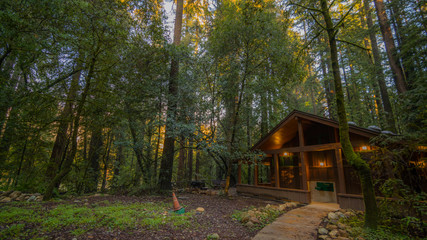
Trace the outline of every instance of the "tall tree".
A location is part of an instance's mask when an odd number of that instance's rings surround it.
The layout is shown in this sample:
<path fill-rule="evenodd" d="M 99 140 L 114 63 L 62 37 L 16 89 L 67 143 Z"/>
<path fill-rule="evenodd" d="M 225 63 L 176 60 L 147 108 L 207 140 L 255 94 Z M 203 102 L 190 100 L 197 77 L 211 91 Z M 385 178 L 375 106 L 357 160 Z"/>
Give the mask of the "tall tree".
<path fill-rule="evenodd" d="M 355 168 L 359 175 L 361 183 L 365 206 L 365 227 L 376 229 L 377 223 L 379 216 L 372 179 L 370 168 L 368 164 L 358 155 L 354 151 L 350 141 L 348 124 L 341 78 L 338 59 L 338 54 L 336 36 L 339 27 L 347 15 L 343 15 L 337 24 L 333 23 L 329 10 L 330 8 L 327 0 L 320 0 L 321 9 L 320 12 L 323 16 L 325 24 L 324 28 L 328 35 L 331 57 L 332 71 L 334 78 L 338 119 L 339 123 L 339 129 L 340 141 L 344 155 L 349 163 Z M 350 12 L 352 7 L 347 11 Z"/>
<path fill-rule="evenodd" d="M 388 58 L 395 82 L 396 87 L 399 93 L 406 93 L 407 89 L 405 78 L 405 75 L 402 68 L 396 55 L 397 51 L 394 41 L 390 26 L 386 12 L 385 4 L 384 4 L 383 0 L 374 0 L 375 5 L 379 23 L 385 45 Z"/>
<path fill-rule="evenodd" d="M 392 131 L 396 132 L 394 116 L 392 107 L 387 89 L 385 78 L 381 62 L 381 58 L 376 36 L 369 4 L 369 0 L 365 0 L 363 2 L 367 23 L 369 33 L 370 43 L 374 60 L 375 77 L 378 83 L 380 89 L 381 97 L 386 117 L 387 124 L 387 128 Z"/>
<path fill-rule="evenodd" d="M 161 190 L 167 190 L 171 189 L 172 172 L 173 168 L 173 164 L 175 149 L 175 135 L 174 131 L 177 114 L 177 101 L 178 87 L 179 65 L 179 61 L 178 56 L 174 55 L 171 62 L 170 75 L 169 81 L 168 96 L 168 106 L 166 120 L 165 136 L 163 154 L 161 162 L 159 177 L 159 186 Z M 173 43 L 177 48 L 180 44 L 181 40 L 181 35 L 183 15 L 183 0 L 177 0 L 176 17 L 175 19 Z"/>

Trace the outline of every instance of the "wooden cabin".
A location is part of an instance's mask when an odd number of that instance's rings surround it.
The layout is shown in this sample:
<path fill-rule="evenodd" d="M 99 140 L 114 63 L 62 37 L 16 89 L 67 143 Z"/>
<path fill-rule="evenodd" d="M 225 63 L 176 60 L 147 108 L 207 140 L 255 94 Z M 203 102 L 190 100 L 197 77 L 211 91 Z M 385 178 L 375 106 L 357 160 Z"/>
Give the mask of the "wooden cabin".
<path fill-rule="evenodd" d="M 338 203 L 341 208 L 350 208 L 363 211 L 364 207 L 360 184 L 357 174 L 347 162 L 343 155 L 339 141 L 339 126 L 337 121 L 295 110 L 290 114 L 252 147 L 252 151 L 258 150 L 264 153 L 264 157 L 255 164 L 247 161 L 239 161 L 238 168 L 238 175 L 237 192 L 256 195 L 265 195 L 280 199 L 287 199 L 304 203 L 317 202 L 323 202 Z M 377 135 L 379 131 L 358 127 L 354 125 L 349 125 L 350 139 L 355 151 L 369 151 L 373 149 L 369 144 L 369 139 Z"/>

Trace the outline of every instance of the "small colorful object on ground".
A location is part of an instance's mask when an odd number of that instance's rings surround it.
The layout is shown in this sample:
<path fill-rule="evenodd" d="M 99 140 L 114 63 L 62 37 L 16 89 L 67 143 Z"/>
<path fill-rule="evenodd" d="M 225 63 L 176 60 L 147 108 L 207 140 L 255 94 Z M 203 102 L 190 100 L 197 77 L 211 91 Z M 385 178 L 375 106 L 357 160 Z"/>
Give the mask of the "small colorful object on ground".
<path fill-rule="evenodd" d="M 173 193 L 173 208 L 174 208 L 173 212 L 177 214 L 181 214 L 185 213 L 185 209 L 179 205 L 179 203 L 176 197 L 174 191 Z"/>

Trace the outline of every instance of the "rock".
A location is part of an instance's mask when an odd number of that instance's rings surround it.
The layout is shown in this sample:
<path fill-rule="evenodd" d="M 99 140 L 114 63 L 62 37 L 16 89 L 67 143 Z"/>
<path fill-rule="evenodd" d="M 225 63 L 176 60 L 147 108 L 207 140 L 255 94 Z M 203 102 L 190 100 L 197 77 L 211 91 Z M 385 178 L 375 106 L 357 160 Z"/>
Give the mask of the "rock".
<path fill-rule="evenodd" d="M 27 202 L 31 202 L 36 201 L 37 197 L 38 196 L 34 196 L 34 195 L 30 197 L 27 199 Z"/>
<path fill-rule="evenodd" d="M 292 208 L 297 207 L 298 204 L 295 202 L 289 202 L 285 204 L 287 207 Z"/>
<path fill-rule="evenodd" d="M 335 239 L 339 240 L 350 240 L 350 238 L 344 237 L 339 237 Z M 362 238 L 357 238 L 360 239 Z"/>
<path fill-rule="evenodd" d="M 21 194 L 21 192 L 19 191 L 15 191 L 8 196 L 13 200 L 20 196 Z"/>
<path fill-rule="evenodd" d="M 356 215 L 352 212 L 348 211 L 343 214 L 348 218 L 349 217 L 355 216 L 353 215 Z"/>
<path fill-rule="evenodd" d="M 318 229 L 318 233 L 321 235 L 327 235 L 329 231 L 325 228 L 322 227 Z"/>
<path fill-rule="evenodd" d="M 38 197 L 36 196 L 41 196 L 41 194 L 40 193 L 36 193 L 32 195 L 34 196 Z"/>
<path fill-rule="evenodd" d="M 72 240 L 77 240 L 77 238 L 73 238 Z"/>
<path fill-rule="evenodd" d="M 340 229 L 338 230 L 338 234 L 341 238 L 342 237 L 346 238 L 349 237 L 349 235 L 347 231 Z"/>
<path fill-rule="evenodd" d="M 254 225 L 255 224 L 250 221 L 248 221 L 245 225 L 246 227 L 251 228 L 254 226 Z"/>
<path fill-rule="evenodd" d="M 280 206 L 279 204 L 278 210 L 280 211 L 284 211 L 286 208 L 287 207 L 286 204 L 281 204 Z"/>
<path fill-rule="evenodd" d="M 339 228 L 335 225 L 333 224 L 329 224 L 326 226 L 326 230 L 327 228 L 329 231 Z"/>
<path fill-rule="evenodd" d="M 329 213 L 328 214 L 328 219 L 333 220 L 337 220 L 338 219 L 338 215 L 336 213 L 332 212 L 331 212 Z"/>
<path fill-rule="evenodd" d="M 209 235 L 206 237 L 209 239 L 219 239 L 219 235 L 216 233 L 213 234 Z"/>
<path fill-rule="evenodd" d="M 89 206 L 90 205 L 87 201 L 86 203 L 85 201 L 84 206 Z"/>
<path fill-rule="evenodd" d="M 204 208 L 200 207 L 196 208 L 196 211 L 199 212 L 203 212 L 206 210 Z"/>
<path fill-rule="evenodd" d="M 43 196 L 41 195 L 42 196 L 37 196 L 36 199 L 37 202 L 39 202 L 43 200 Z"/>
<path fill-rule="evenodd" d="M 328 235 L 320 235 L 319 234 L 318 239 L 323 239 L 323 240 L 328 238 Z"/>
<path fill-rule="evenodd" d="M 267 210 L 269 208 L 271 208 L 271 206 L 272 205 L 268 204 L 266 206 Z"/>
<path fill-rule="evenodd" d="M 333 220 L 329 220 L 329 222 L 336 225 L 338 221 L 337 219 L 331 219 Z"/>
<path fill-rule="evenodd" d="M 4 198 L 0 200 L 0 202 L 5 203 L 10 202 L 13 200 L 9 197 L 4 197 Z"/>
<path fill-rule="evenodd" d="M 346 225 L 342 223 L 338 223 L 337 225 L 339 229 L 346 229 Z"/>
<path fill-rule="evenodd" d="M 14 190 L 11 190 L 3 192 L 1 196 L 9 196 L 13 191 Z"/>
<path fill-rule="evenodd" d="M 249 216 L 253 217 L 257 216 L 255 214 L 255 211 L 253 210 L 249 210 L 248 212 Z"/>
<path fill-rule="evenodd" d="M 249 221 L 251 217 L 248 213 L 243 213 L 241 218 L 241 222 L 244 223 L 250 222 Z"/>
<path fill-rule="evenodd" d="M 21 201 L 25 200 L 26 195 L 24 194 L 19 195 L 16 199 L 15 197 L 15 201 Z"/>
<path fill-rule="evenodd" d="M 82 201 L 78 200 L 75 200 L 74 203 L 80 203 Z"/>
<path fill-rule="evenodd" d="M 338 212 L 335 214 L 337 214 L 339 218 L 345 218 L 346 217 L 345 214 L 342 213 L 342 212 Z"/>
<path fill-rule="evenodd" d="M 335 238 L 338 236 L 338 230 L 335 229 L 331 231 L 330 230 L 329 235 L 330 237 Z"/>
<path fill-rule="evenodd" d="M 257 224 L 261 222 L 257 219 L 259 218 L 253 217 L 252 217 L 248 220 L 251 222 L 255 224 Z"/>

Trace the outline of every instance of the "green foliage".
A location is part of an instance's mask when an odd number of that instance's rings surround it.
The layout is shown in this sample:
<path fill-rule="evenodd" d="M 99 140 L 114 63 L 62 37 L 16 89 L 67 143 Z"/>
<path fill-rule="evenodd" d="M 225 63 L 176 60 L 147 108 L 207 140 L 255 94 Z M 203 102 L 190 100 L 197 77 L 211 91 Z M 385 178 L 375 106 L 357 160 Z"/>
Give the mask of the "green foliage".
<path fill-rule="evenodd" d="M 404 229 L 401 224 L 391 222 L 386 220 L 381 221 L 377 229 L 374 230 L 363 228 L 364 223 L 362 214 L 358 213 L 358 214 L 347 219 L 342 218 L 340 221 L 351 227 L 349 232 L 351 237 L 355 239 L 378 240 L 387 239 L 394 240 L 398 240 L 417 239 L 420 237 L 422 238 L 423 235 L 419 236 L 417 233 Z M 409 219 L 404 221 L 415 221 L 419 222 L 419 219 L 408 217 Z"/>
<path fill-rule="evenodd" d="M 259 223 L 255 223 L 253 226 L 253 229 L 261 229 L 267 225 L 271 223 L 277 218 L 285 212 L 286 211 L 280 211 L 278 208 L 274 207 L 264 207 L 260 208 L 250 207 L 251 208 L 240 210 L 235 210 L 232 215 L 231 218 L 242 223 L 243 224 L 247 222 L 252 214 L 254 216 L 259 220 Z"/>
<path fill-rule="evenodd" d="M 61 204 L 47 211 L 43 208 L 35 207 L 32 204 L 22 205 L 18 207 L 11 206 L 7 206 L 0 209 L 0 224 L 8 227 L 0 233 L 0 236 L 20 239 L 25 236 L 29 236 L 34 237 L 41 236 L 45 233 L 65 231 L 77 236 L 83 235 L 87 232 L 93 229 L 103 227 L 124 230 L 134 229 L 136 227 L 142 227 L 146 229 L 155 229 L 167 225 L 173 228 L 190 227 L 191 220 L 193 212 L 177 215 L 169 213 L 169 206 L 164 203 L 135 203 L 131 204 L 115 203 L 111 203 L 104 201 L 92 206 L 81 206 L 70 204 Z M 22 230 L 30 227 L 37 228 L 38 233 Z"/>

